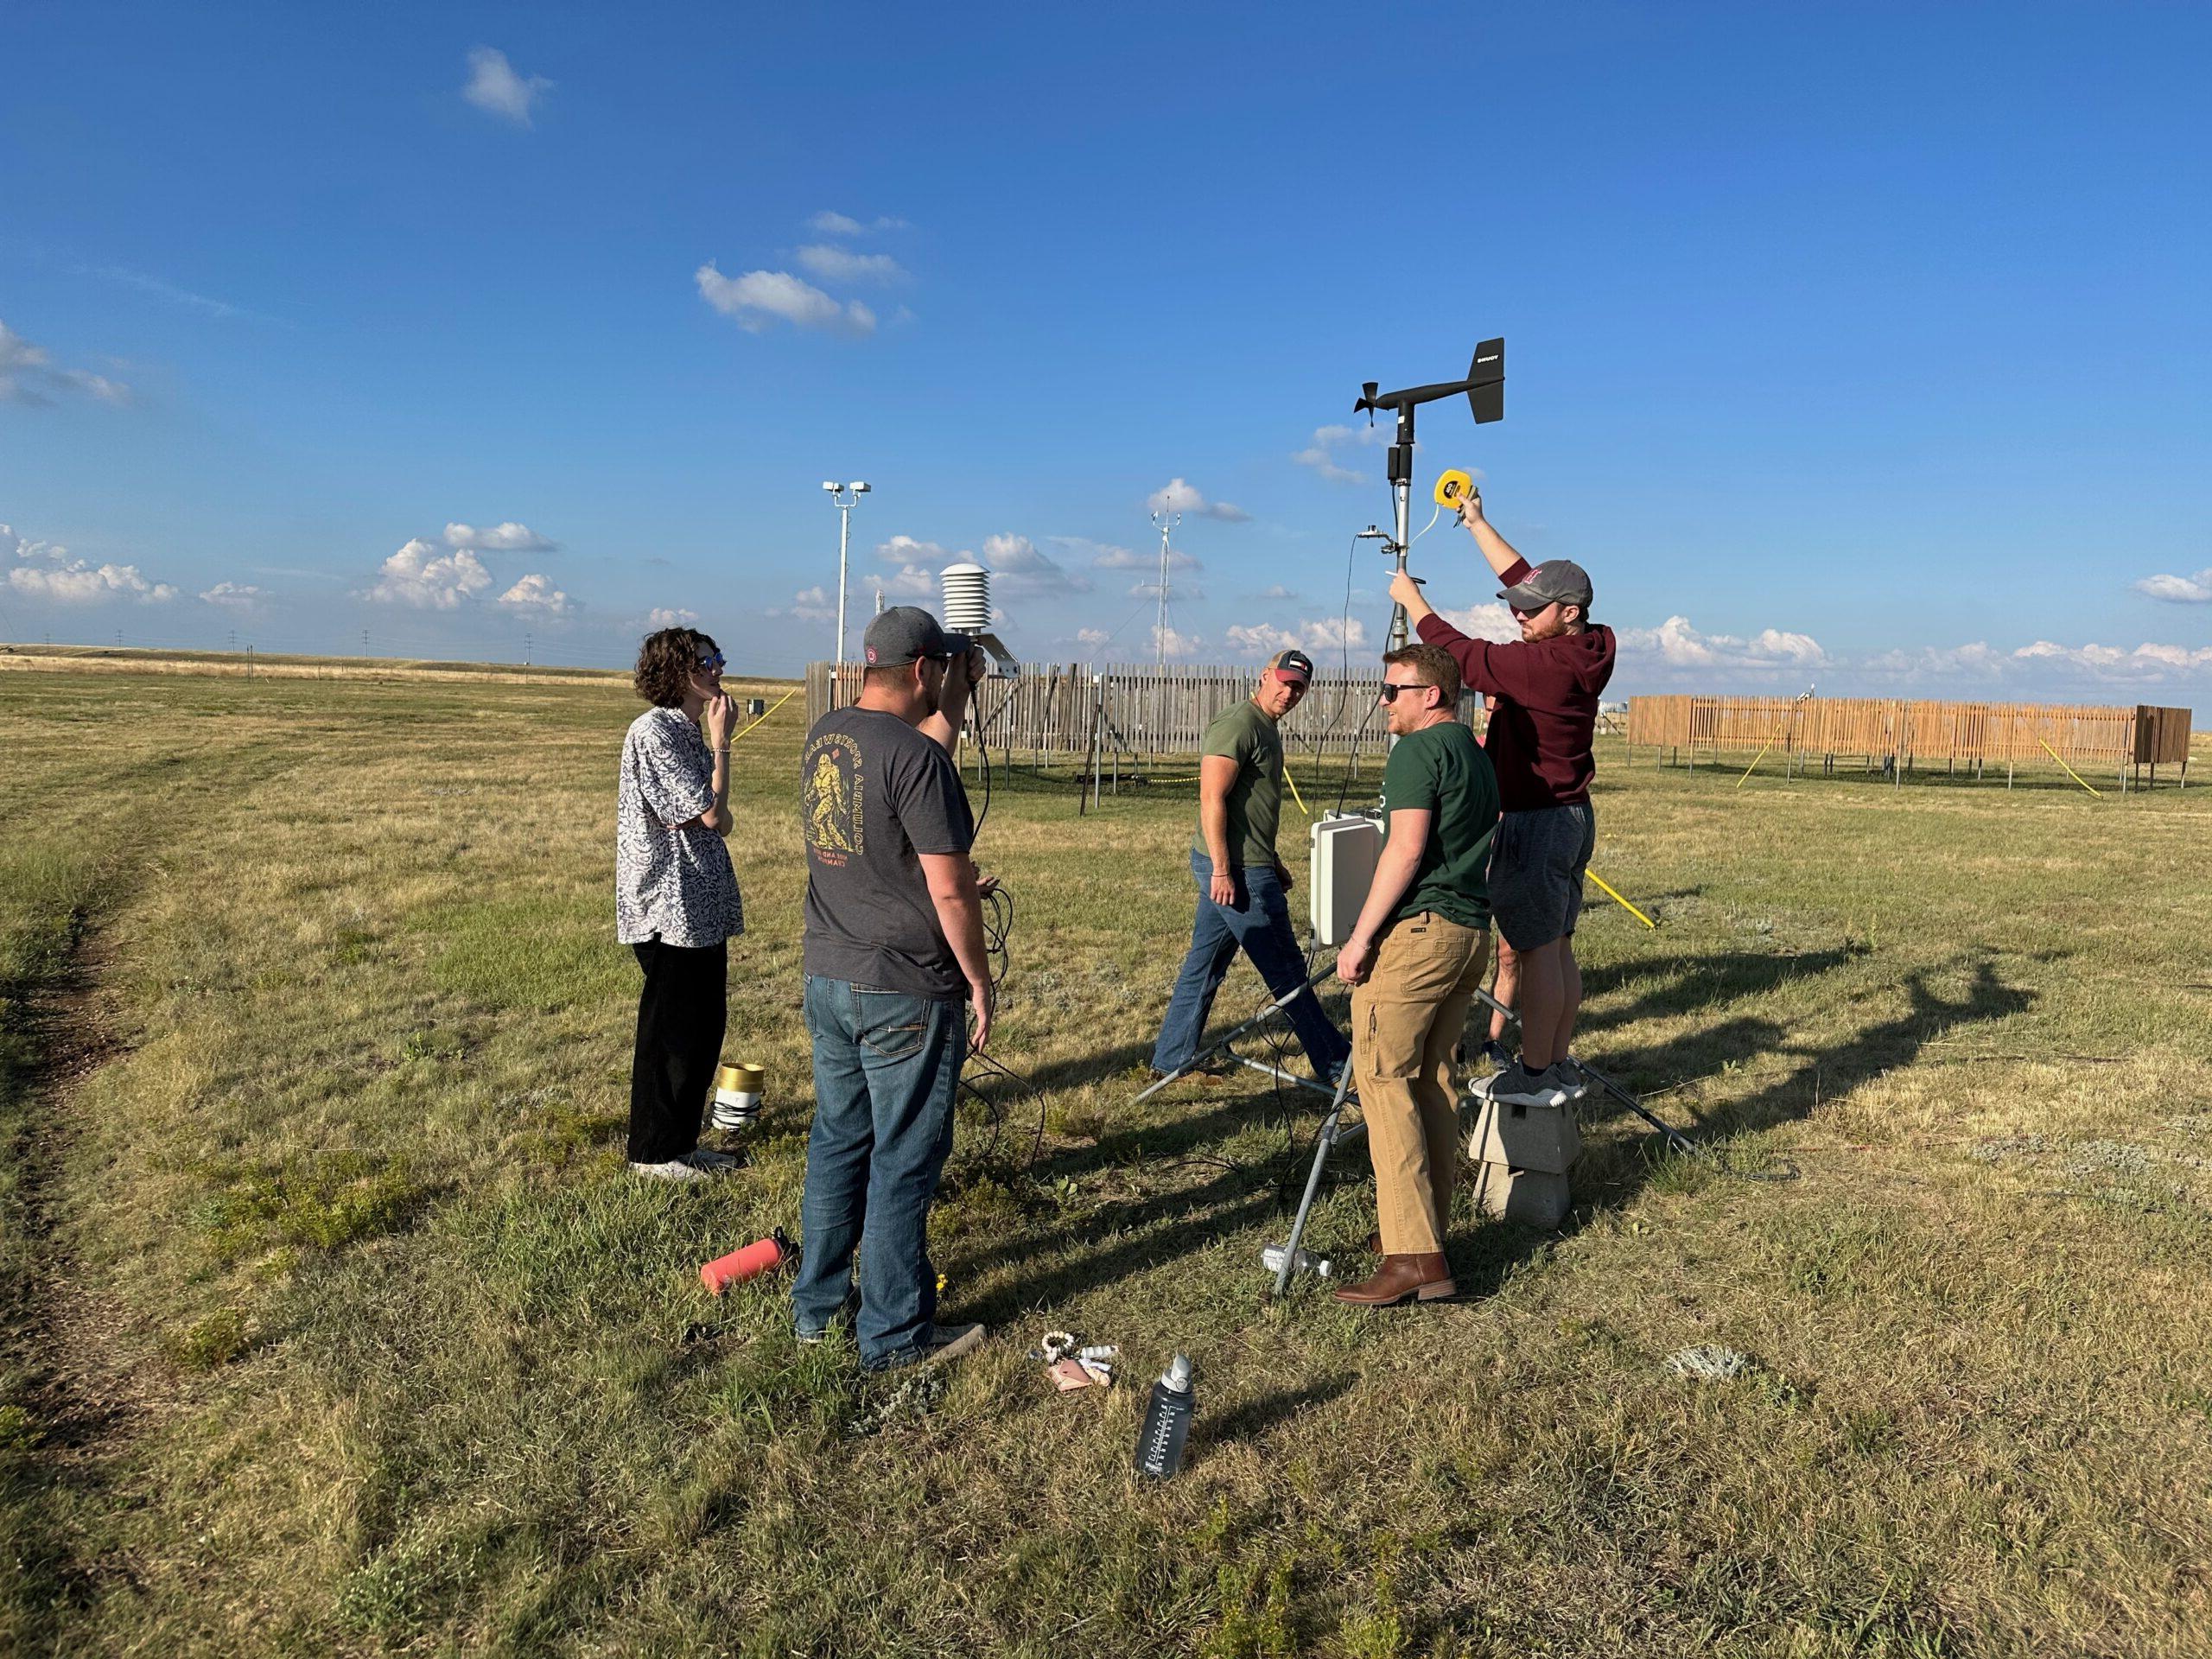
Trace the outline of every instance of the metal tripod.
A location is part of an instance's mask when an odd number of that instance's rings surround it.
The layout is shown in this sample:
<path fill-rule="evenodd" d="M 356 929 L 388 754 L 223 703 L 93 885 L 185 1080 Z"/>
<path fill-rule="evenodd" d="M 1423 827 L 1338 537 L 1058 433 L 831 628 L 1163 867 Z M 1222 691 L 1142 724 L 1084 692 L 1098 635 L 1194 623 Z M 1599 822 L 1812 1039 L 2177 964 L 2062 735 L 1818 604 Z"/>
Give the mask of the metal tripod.
<path fill-rule="evenodd" d="M 1273 1293 L 1276 1297 L 1285 1294 L 1297 1262 L 1299 1248 L 1331 1149 L 1340 1142 L 1356 1139 L 1365 1133 L 1364 1124 L 1343 1125 L 1340 1122 L 1351 1085 L 1351 1069 L 1348 1065 L 1332 1098 L 1331 1108 L 1317 1133 L 1313 1160 L 1275 1278 Z M 1633 1094 L 1577 1060 L 1573 1063 L 1586 1077 L 1658 1130 L 1674 1149 L 1693 1156 L 1698 1149 L 1681 1134 L 1646 1109 Z M 1486 992 L 1477 989 L 1474 999 L 1517 1026 L 1517 1015 Z"/>
<path fill-rule="evenodd" d="M 1296 997 L 1307 992 L 1334 972 L 1333 964 L 1313 974 L 1292 990 L 1274 1000 L 1210 1046 L 1196 1053 L 1181 1066 L 1157 1079 L 1132 1100 L 1130 1105 L 1139 1103 L 1174 1082 L 1217 1053 L 1230 1051 L 1230 1046 L 1243 1034 L 1287 1007 Z M 1228 1057 L 1241 1065 L 1294 1085 L 1325 1094 L 1332 1093 L 1330 1087 L 1313 1079 L 1300 1077 L 1282 1069 L 1231 1052 Z M 1351 1069 L 1348 1059 L 1343 1070 L 1347 1077 Z M 1341 1101 L 1341 1084 L 1334 1092 Z"/>

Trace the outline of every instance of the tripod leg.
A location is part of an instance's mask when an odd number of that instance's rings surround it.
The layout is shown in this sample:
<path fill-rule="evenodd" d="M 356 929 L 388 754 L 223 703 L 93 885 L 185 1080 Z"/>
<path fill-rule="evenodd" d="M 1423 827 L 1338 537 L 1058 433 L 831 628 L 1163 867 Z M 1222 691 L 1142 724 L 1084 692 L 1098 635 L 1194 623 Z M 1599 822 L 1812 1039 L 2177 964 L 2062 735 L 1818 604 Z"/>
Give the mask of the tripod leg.
<path fill-rule="evenodd" d="M 1211 1046 L 1196 1054 L 1185 1065 L 1159 1079 L 1132 1099 L 1130 1105 L 1139 1103 L 1179 1079 L 1204 1060 L 1225 1049 L 1246 1031 L 1269 1018 L 1336 971 L 1332 963 L 1304 981 L 1300 985 L 1262 1007 L 1260 1011 Z"/>
<path fill-rule="evenodd" d="M 1329 1154 L 1337 1138 L 1337 1128 L 1343 1111 L 1351 1084 L 1351 1066 L 1347 1064 L 1338 1083 L 1332 1106 L 1317 1135 L 1314 1159 L 1278 1270 L 1273 1294 L 1279 1297 L 1285 1293 L 1295 1266 L 1303 1233 Z"/>

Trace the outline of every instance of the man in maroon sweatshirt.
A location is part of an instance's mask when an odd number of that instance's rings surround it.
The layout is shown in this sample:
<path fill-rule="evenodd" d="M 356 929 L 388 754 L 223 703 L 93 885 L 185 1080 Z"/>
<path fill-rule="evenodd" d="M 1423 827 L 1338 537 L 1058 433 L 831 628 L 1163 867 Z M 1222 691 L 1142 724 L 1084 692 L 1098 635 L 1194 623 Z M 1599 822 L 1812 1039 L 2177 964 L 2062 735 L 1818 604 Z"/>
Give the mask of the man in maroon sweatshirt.
<path fill-rule="evenodd" d="M 1491 855 L 1490 893 L 1498 931 L 1518 961 L 1522 1052 L 1516 1062 L 1476 1089 L 1506 1103 L 1560 1104 L 1582 1090 L 1582 1082 L 1565 1062 L 1582 991 L 1572 944 L 1595 832 L 1588 788 L 1594 772 L 1592 741 L 1599 699 L 1614 667 L 1616 643 L 1611 629 L 1588 621 L 1592 588 L 1581 567 L 1563 558 L 1530 567 L 1484 518 L 1478 493 L 1470 492 L 1461 518 L 1499 581 L 1522 632 L 1519 642 L 1496 644 L 1470 638 L 1436 614 L 1411 576 L 1400 573 L 1390 588 L 1424 642 L 1443 645 L 1459 663 L 1466 685 L 1496 700 L 1484 746 L 1497 778 L 1503 812 Z"/>

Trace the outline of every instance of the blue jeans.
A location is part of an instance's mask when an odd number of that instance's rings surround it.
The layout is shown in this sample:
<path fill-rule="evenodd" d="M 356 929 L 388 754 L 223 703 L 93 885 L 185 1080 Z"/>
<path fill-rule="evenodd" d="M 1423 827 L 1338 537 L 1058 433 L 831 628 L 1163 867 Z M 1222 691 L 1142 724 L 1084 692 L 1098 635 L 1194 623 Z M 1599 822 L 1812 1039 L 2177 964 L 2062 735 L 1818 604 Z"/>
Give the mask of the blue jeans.
<path fill-rule="evenodd" d="M 1236 891 L 1233 906 L 1217 906 L 1209 894 L 1213 866 L 1206 855 L 1193 851 L 1191 861 L 1198 897 L 1191 944 L 1176 982 L 1151 1062 L 1159 1071 L 1172 1071 L 1188 1063 L 1198 1052 L 1212 1002 L 1241 946 L 1274 996 L 1280 997 L 1303 983 L 1308 972 L 1290 921 L 1287 900 L 1279 873 L 1272 867 L 1248 866 L 1234 871 Z M 1284 1010 L 1318 1077 L 1326 1079 L 1351 1053 L 1351 1044 L 1331 1022 L 1310 989 L 1293 1000 Z"/>
<path fill-rule="evenodd" d="M 804 1014 L 812 1041 L 817 1103 L 809 1144 L 801 1212 L 802 1254 L 793 1295 L 795 1327 L 802 1337 L 822 1333 L 849 1297 L 855 1250 L 860 1251 L 858 1312 L 855 1327 L 862 1368 L 880 1370 L 921 1358 L 931 1333 L 936 1307 L 936 1274 L 926 1250 L 927 1215 L 954 1137 L 953 1108 L 965 1046 L 964 1004 L 809 976 L 804 982 Z"/>

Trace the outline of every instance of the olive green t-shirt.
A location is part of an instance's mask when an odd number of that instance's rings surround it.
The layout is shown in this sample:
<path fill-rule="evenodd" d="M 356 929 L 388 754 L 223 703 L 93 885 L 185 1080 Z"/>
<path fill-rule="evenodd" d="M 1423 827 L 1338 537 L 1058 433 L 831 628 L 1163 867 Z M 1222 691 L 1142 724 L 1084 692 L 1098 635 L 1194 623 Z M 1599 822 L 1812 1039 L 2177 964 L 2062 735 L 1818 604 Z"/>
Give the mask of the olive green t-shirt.
<path fill-rule="evenodd" d="M 1277 725 L 1247 698 L 1224 711 L 1207 727 L 1201 747 L 1201 755 L 1230 757 L 1239 769 L 1227 798 L 1227 844 L 1232 865 L 1273 867 L 1278 862 L 1275 845 L 1281 794 L 1283 757 Z M 1193 852 L 1207 854 L 1202 820 L 1192 842 Z"/>
<path fill-rule="evenodd" d="M 1390 918 L 1392 921 L 1431 910 L 1465 927 L 1487 929 L 1492 914 L 1487 887 L 1487 863 L 1500 810 L 1498 789 L 1491 762 L 1466 725 L 1450 720 L 1400 737 L 1386 762 L 1382 796 L 1387 832 L 1389 812 L 1399 810 L 1427 810 L 1433 815 L 1412 884 Z"/>

